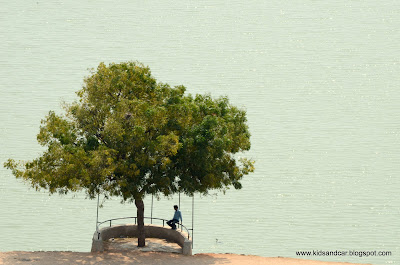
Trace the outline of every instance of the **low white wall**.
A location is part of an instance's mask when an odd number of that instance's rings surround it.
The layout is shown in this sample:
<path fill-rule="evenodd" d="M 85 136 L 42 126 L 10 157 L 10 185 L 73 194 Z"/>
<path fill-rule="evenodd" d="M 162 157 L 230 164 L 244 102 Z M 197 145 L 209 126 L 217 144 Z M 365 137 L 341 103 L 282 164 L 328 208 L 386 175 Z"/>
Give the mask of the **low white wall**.
<path fill-rule="evenodd" d="M 97 231 L 93 234 L 92 245 L 91 251 L 94 252 L 104 251 L 104 242 L 111 238 L 128 237 L 137 237 L 137 225 L 131 224 L 126 225 L 119 225 L 108 227 L 101 228 L 98 233 Z M 165 239 L 176 243 L 182 247 L 182 253 L 185 255 L 192 255 L 192 241 L 188 239 L 187 234 L 179 231 L 164 227 L 160 226 L 152 225 L 145 225 L 145 234 L 147 238 L 156 238 Z"/>

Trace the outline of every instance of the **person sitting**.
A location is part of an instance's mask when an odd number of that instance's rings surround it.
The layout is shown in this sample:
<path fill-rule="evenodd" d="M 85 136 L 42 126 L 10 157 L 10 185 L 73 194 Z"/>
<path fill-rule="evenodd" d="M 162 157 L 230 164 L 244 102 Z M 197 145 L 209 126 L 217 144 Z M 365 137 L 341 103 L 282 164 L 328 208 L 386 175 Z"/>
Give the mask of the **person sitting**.
<path fill-rule="evenodd" d="M 173 217 L 174 218 L 168 221 L 167 220 L 167 224 L 172 228 L 170 229 L 176 230 L 176 223 L 179 223 L 179 219 L 182 223 L 182 217 L 181 213 L 178 209 L 178 206 L 176 205 L 174 205 L 175 212 Z"/>

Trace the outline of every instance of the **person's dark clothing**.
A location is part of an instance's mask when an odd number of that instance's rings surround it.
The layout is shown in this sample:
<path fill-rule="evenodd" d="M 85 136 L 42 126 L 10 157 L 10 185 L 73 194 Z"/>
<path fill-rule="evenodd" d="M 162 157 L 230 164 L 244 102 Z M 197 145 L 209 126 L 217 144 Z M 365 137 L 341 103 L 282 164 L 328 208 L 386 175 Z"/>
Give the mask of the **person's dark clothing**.
<path fill-rule="evenodd" d="M 179 220 L 175 219 L 173 219 L 168 221 L 167 220 L 167 224 L 174 230 L 176 230 L 176 223 L 179 223 Z"/>

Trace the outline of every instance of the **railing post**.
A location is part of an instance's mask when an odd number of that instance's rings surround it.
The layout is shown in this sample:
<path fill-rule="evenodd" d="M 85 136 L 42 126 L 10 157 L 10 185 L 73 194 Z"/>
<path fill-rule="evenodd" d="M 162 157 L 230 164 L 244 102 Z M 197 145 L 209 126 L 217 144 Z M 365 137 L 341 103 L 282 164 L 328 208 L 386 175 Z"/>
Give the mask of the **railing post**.
<path fill-rule="evenodd" d="M 193 250 L 194 242 L 194 237 L 193 239 L 194 235 L 194 194 L 193 192 L 192 199 L 192 248 Z"/>
<path fill-rule="evenodd" d="M 185 229 L 187 233 L 187 235 L 189 241 L 191 237 L 192 243 L 192 249 L 193 247 L 193 231 L 194 229 L 189 229 L 183 225 L 183 224 L 178 222 L 178 223 L 175 224 L 178 226 L 178 230 L 180 225 L 180 229 L 182 233 L 184 227 Z M 106 223 L 109 222 L 110 227 L 112 226 L 112 222 L 113 220 L 128 219 L 135 219 L 135 226 L 137 223 L 137 217 L 125 217 L 123 218 L 118 218 L 107 220 L 102 222 L 98 222 L 97 228 Z M 162 220 L 163 224 L 163 227 L 165 227 L 165 222 L 167 221 L 166 219 L 156 218 L 150 218 L 153 219 L 158 220 Z M 144 217 L 145 219 L 149 219 L 149 217 Z M 98 233 L 98 238 L 100 237 L 100 233 Z M 190 230 L 190 232 L 188 231 Z"/>
<path fill-rule="evenodd" d="M 99 208 L 99 192 L 97 198 L 98 199 L 97 202 L 97 208 L 96 223 L 96 232 L 98 232 L 98 225 L 99 221 L 98 223 Z"/>
<path fill-rule="evenodd" d="M 153 215 L 153 199 L 154 195 L 152 194 L 151 208 L 151 223 L 152 225 Z"/>

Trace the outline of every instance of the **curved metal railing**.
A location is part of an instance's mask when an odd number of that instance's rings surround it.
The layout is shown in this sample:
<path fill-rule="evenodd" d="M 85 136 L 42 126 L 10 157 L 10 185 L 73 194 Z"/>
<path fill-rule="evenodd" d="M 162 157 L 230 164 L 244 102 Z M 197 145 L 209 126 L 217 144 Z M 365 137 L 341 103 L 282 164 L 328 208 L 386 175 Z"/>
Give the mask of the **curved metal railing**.
<path fill-rule="evenodd" d="M 137 224 L 137 217 L 122 217 L 120 218 L 115 218 L 107 220 L 102 222 L 98 222 L 96 227 L 96 231 L 98 232 L 100 226 L 106 223 L 109 223 L 110 228 L 112 225 L 112 221 L 127 219 L 135 219 L 135 224 Z M 180 226 L 181 232 L 183 231 L 183 227 L 185 229 L 188 235 L 188 239 L 190 239 L 190 232 L 188 231 L 193 231 L 193 227 L 192 229 L 189 229 L 181 223 L 176 223 L 177 227 L 178 225 L 178 230 Z M 163 222 L 163 226 L 164 228 L 165 224 L 168 220 L 159 218 L 148 217 L 144 217 L 144 219 L 150 219 L 150 223 L 153 224 L 153 220 L 160 220 Z"/>

